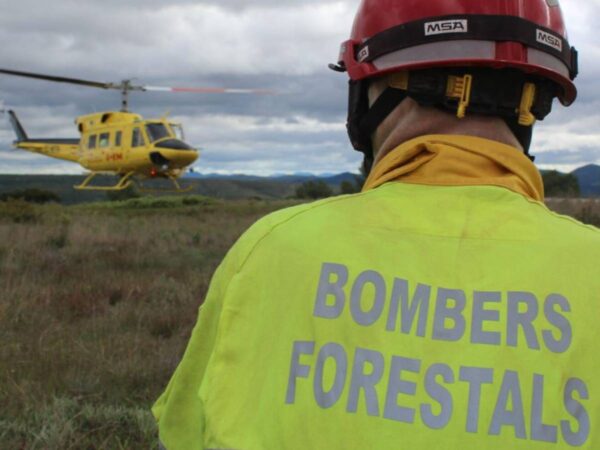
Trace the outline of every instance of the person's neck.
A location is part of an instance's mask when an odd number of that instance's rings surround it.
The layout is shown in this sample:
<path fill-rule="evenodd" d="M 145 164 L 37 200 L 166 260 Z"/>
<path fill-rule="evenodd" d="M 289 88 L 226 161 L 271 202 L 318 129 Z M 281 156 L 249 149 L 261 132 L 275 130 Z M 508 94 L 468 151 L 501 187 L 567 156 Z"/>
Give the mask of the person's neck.
<path fill-rule="evenodd" d="M 373 137 L 373 141 L 375 153 L 375 164 L 391 151 L 403 143 L 415 138 L 428 135 L 467 135 L 496 141 L 514 147 L 522 152 L 523 148 L 517 139 L 503 120 L 499 118 L 473 115 L 460 119 L 448 113 L 432 108 L 424 108 L 417 106 L 410 106 L 403 111 L 402 106 L 385 120 Z"/>

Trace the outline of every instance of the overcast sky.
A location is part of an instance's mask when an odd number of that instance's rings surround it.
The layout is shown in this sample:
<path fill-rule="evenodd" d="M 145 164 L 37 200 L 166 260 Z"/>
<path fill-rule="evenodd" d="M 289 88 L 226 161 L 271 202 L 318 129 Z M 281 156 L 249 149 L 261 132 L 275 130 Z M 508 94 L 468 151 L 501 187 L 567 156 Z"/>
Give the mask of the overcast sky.
<path fill-rule="evenodd" d="M 132 94 L 131 109 L 148 117 L 161 117 L 167 110 L 186 127 L 187 141 L 203 150 L 195 169 L 202 172 L 273 174 L 271 173 L 356 171 L 362 158 L 350 148 L 345 131 L 346 75 L 328 71 L 327 64 L 336 60 L 340 43 L 348 37 L 358 0 L 331 1 L 325 0 L 91 0 L 0 0 L 0 67 L 105 81 L 135 78 L 138 83 L 156 85 L 272 88 L 281 91 L 281 95 L 264 97 L 158 93 Z M 600 0 L 561 0 L 572 42 L 580 52 L 579 100 L 568 110 L 555 103 L 554 114 L 537 126 L 533 147 L 540 167 L 568 170 L 590 163 L 600 163 L 600 44 L 594 23 L 600 18 Z M 120 108 L 118 93 L 0 75 L 0 99 L 17 111 L 30 137 L 78 137 L 72 121 L 77 115 Z M 80 166 L 9 149 L 14 137 L 5 120 L 0 122 L 0 173 L 82 173 Z"/>

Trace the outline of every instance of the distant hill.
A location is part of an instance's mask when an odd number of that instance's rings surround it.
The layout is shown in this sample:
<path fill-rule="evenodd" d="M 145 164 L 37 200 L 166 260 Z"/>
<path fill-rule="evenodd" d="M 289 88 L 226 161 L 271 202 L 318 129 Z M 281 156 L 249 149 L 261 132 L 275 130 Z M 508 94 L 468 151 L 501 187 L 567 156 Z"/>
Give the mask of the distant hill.
<path fill-rule="evenodd" d="M 194 185 L 189 194 L 198 194 L 216 198 L 233 199 L 255 198 L 260 199 L 280 199 L 294 196 L 297 186 L 310 179 L 320 179 L 326 182 L 334 192 L 339 192 L 341 182 L 347 180 L 353 182 L 356 175 L 349 173 L 343 173 L 337 175 L 322 177 L 309 174 L 278 175 L 273 177 L 262 177 L 245 175 L 191 174 L 186 176 L 182 181 L 182 185 Z M 64 204 L 73 204 L 98 201 L 105 201 L 107 197 L 106 193 L 98 191 L 75 191 L 73 186 L 82 182 L 84 176 L 62 175 L 0 175 L 0 194 L 19 190 L 35 188 L 50 191 L 58 195 Z M 163 188 L 170 188 L 171 184 L 157 180 L 156 183 L 162 183 Z M 107 184 L 114 183 L 113 179 L 103 180 L 98 181 Z"/>
<path fill-rule="evenodd" d="M 213 174 L 187 174 L 181 183 L 187 185 L 192 184 L 194 187 L 190 193 L 225 199 L 242 199 L 246 198 L 269 199 L 280 199 L 294 196 L 297 187 L 306 181 L 318 179 L 326 182 L 336 193 L 340 191 L 340 184 L 344 181 L 349 181 L 354 184 L 357 174 L 348 173 L 328 174 L 321 176 L 306 173 L 286 174 L 280 174 L 269 177 L 263 177 L 240 174 L 227 175 Z M 65 204 L 72 204 L 107 200 L 105 192 L 91 191 L 77 191 L 73 189 L 74 185 L 81 183 L 83 176 L 63 175 L 0 175 L 0 194 L 8 192 L 32 188 L 46 190 L 56 193 Z M 587 165 L 570 173 L 577 178 L 582 196 L 600 196 L 600 165 Z M 107 185 L 115 181 L 106 180 Z M 166 183 L 164 187 L 171 187 Z"/>
<path fill-rule="evenodd" d="M 600 196 L 600 166 L 592 164 L 574 170 L 571 173 L 576 176 L 579 182 L 581 195 L 584 196 Z"/>
<path fill-rule="evenodd" d="M 247 181 L 263 181 L 268 180 L 289 183 L 302 183 L 309 180 L 319 179 L 324 181 L 329 184 L 339 185 L 342 181 L 352 181 L 359 175 L 346 172 L 338 174 L 332 174 L 318 175 L 307 173 L 283 174 L 279 174 L 265 177 L 241 174 L 229 174 L 231 175 L 193 173 L 185 175 L 184 178 L 195 179 L 201 179 Z"/>

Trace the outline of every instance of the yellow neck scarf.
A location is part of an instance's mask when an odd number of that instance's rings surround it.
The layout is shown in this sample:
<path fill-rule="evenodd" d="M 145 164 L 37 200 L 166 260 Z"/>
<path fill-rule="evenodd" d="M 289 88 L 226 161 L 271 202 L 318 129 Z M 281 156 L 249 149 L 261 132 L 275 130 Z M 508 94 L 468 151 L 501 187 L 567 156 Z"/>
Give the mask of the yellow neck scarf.
<path fill-rule="evenodd" d="M 541 175 L 531 161 L 518 149 L 498 142 L 475 137 L 458 135 L 427 135 L 405 142 L 390 152 L 374 167 L 365 184 L 363 191 L 369 190 L 391 181 L 401 181 L 407 183 L 446 186 L 489 185 L 504 187 L 540 202 L 544 200 L 544 189 Z"/>

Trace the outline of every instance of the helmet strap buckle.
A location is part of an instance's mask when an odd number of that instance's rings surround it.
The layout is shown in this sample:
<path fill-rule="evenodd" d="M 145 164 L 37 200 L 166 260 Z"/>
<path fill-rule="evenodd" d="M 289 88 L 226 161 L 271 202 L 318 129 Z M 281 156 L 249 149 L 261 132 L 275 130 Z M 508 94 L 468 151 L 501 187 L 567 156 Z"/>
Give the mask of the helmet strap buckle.
<path fill-rule="evenodd" d="M 523 87 L 522 95 L 520 105 L 517 111 L 519 115 L 518 120 L 519 125 L 526 126 L 531 126 L 535 124 L 536 118 L 531 111 L 532 107 L 533 107 L 536 95 L 536 85 L 530 82 L 526 82 Z"/>
<path fill-rule="evenodd" d="M 464 118 L 466 114 L 466 111 L 471 101 L 471 93 L 473 81 L 473 77 L 470 73 L 462 76 L 449 75 L 447 80 L 446 97 L 453 99 L 457 99 L 458 103 L 456 112 L 456 116 L 460 119 Z"/>
<path fill-rule="evenodd" d="M 390 78 L 388 84 L 389 87 L 406 91 L 408 90 L 409 82 L 409 76 L 410 76 L 408 71 L 401 71 L 390 75 Z"/>

